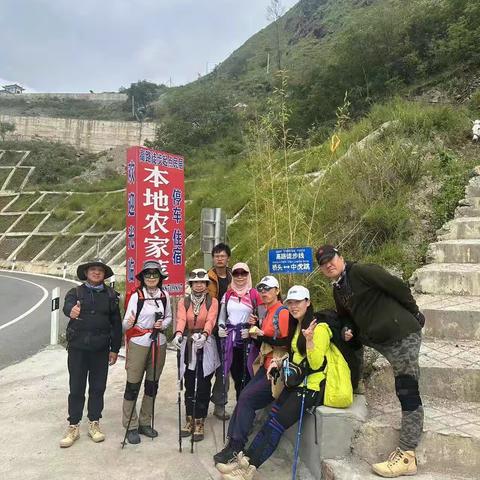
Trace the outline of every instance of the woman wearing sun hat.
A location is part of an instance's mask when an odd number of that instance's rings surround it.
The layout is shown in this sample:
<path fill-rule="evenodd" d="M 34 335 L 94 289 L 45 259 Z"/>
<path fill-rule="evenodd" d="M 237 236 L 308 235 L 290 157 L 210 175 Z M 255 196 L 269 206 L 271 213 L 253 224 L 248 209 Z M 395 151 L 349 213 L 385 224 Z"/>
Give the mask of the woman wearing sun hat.
<path fill-rule="evenodd" d="M 208 407 L 210 399 L 211 383 L 213 374 L 220 364 L 215 340 L 210 336 L 216 323 L 219 302 L 208 294 L 208 285 L 210 281 L 206 270 L 202 268 L 194 269 L 189 275 L 188 282 L 192 292 L 180 300 L 178 305 L 176 330 L 173 344 L 181 351 L 180 364 L 180 377 L 184 376 L 185 390 L 186 424 L 181 430 L 181 436 L 186 437 L 193 435 L 193 441 L 201 441 L 204 437 L 204 423 L 208 413 Z"/>
<path fill-rule="evenodd" d="M 232 269 L 232 282 L 230 287 L 222 298 L 220 314 L 218 321 L 219 326 L 218 335 L 224 345 L 224 373 L 226 379 L 231 374 L 235 385 L 237 401 L 241 391 L 250 379 L 247 364 L 249 341 L 249 330 L 251 323 L 255 321 L 259 306 L 263 303 L 256 289 L 252 287 L 252 282 L 249 268 L 246 263 L 236 263 Z"/>
<path fill-rule="evenodd" d="M 123 322 L 126 340 L 127 357 L 126 361 L 127 381 L 124 395 L 123 408 L 123 427 L 128 428 L 127 439 L 129 443 L 136 444 L 141 442 L 139 433 L 151 438 L 157 437 L 158 433 L 152 426 L 153 403 L 157 393 L 159 379 L 165 363 L 167 344 L 166 337 L 163 332 L 172 321 L 171 303 L 168 293 L 162 289 L 162 282 L 167 276 L 158 261 L 150 260 L 144 262 L 142 269 L 136 276 L 140 283 L 139 287 L 130 297 Z M 139 394 L 144 373 L 145 372 L 144 393 L 139 416 L 134 408 L 136 399 Z M 158 335 L 152 339 L 152 335 L 155 330 Z"/>

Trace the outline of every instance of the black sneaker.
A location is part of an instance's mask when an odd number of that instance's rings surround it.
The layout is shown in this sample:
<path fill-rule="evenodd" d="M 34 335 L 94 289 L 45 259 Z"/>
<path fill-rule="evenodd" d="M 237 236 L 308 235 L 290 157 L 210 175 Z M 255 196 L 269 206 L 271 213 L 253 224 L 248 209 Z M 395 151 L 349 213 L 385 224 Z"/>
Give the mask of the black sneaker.
<path fill-rule="evenodd" d="M 150 438 L 155 438 L 158 436 L 158 432 L 150 426 L 144 426 L 140 425 L 138 429 L 138 433 L 146 436 Z"/>
<path fill-rule="evenodd" d="M 222 450 L 213 456 L 214 462 L 216 464 L 220 463 L 224 464 L 229 463 L 233 458 L 234 460 L 235 456 L 238 452 L 232 448 L 232 447 L 229 442 Z"/>
<path fill-rule="evenodd" d="M 137 444 L 141 442 L 141 438 L 140 437 L 137 429 L 132 429 L 134 430 L 129 430 L 127 433 L 127 439 L 128 443 L 133 444 Z"/>

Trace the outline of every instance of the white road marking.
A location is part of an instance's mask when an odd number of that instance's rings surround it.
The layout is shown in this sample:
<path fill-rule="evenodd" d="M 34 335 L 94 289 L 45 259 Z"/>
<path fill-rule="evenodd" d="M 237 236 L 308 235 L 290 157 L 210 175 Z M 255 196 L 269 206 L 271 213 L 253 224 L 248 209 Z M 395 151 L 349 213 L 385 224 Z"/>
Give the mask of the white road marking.
<path fill-rule="evenodd" d="M 13 276 L 0 274 L 0 278 L 1 277 L 9 278 L 29 283 L 39 288 L 43 291 L 43 296 L 40 301 L 39 301 L 32 307 L 27 311 L 15 318 L 9 322 L 0 326 L 0 330 L 1 330 L 13 324 L 14 324 L 22 319 L 27 316 L 39 307 L 45 300 L 49 295 L 47 290 L 42 286 L 34 282 Z"/>

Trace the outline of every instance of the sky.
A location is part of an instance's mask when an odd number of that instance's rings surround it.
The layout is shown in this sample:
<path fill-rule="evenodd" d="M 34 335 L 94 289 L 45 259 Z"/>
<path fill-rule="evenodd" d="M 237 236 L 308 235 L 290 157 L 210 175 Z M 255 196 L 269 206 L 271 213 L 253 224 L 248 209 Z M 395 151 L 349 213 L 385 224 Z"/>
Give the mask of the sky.
<path fill-rule="evenodd" d="M 44 92 L 60 92 L 117 91 L 122 86 L 144 79 L 158 83 L 180 85 L 194 80 L 226 58 L 252 35 L 268 24 L 266 9 L 272 0 L 17 0 L 1 0 L 0 16 L 0 84 L 17 83 L 31 91 Z M 287 11 L 299 0 L 281 0 L 283 6 Z"/>

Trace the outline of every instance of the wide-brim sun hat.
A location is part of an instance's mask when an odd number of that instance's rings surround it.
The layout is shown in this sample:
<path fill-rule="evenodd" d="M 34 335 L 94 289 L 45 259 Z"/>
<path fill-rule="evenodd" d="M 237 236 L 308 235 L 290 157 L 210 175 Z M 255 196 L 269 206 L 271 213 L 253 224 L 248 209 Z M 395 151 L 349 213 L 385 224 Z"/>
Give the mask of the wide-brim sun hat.
<path fill-rule="evenodd" d="M 147 270 L 156 270 L 159 272 L 161 280 L 168 278 L 168 275 L 166 271 L 158 261 L 154 260 L 146 260 L 143 264 L 141 271 L 136 275 L 136 278 L 140 281 L 142 280 L 144 272 Z"/>
<path fill-rule="evenodd" d="M 187 280 L 189 283 L 196 282 L 205 282 L 209 283 L 211 281 L 206 270 L 202 268 L 198 268 L 193 270 L 189 273 L 189 275 Z"/>
<path fill-rule="evenodd" d="M 294 285 L 288 290 L 287 295 L 285 299 L 285 303 L 286 302 L 290 300 L 310 300 L 310 293 L 308 289 L 306 287 L 298 285 Z"/>
<path fill-rule="evenodd" d="M 77 276 L 79 280 L 83 281 L 87 280 L 87 272 L 89 268 L 94 267 L 100 267 L 104 269 L 105 275 L 105 279 L 112 277 L 114 273 L 110 266 L 109 266 L 101 259 L 97 259 L 80 265 L 77 268 Z"/>

